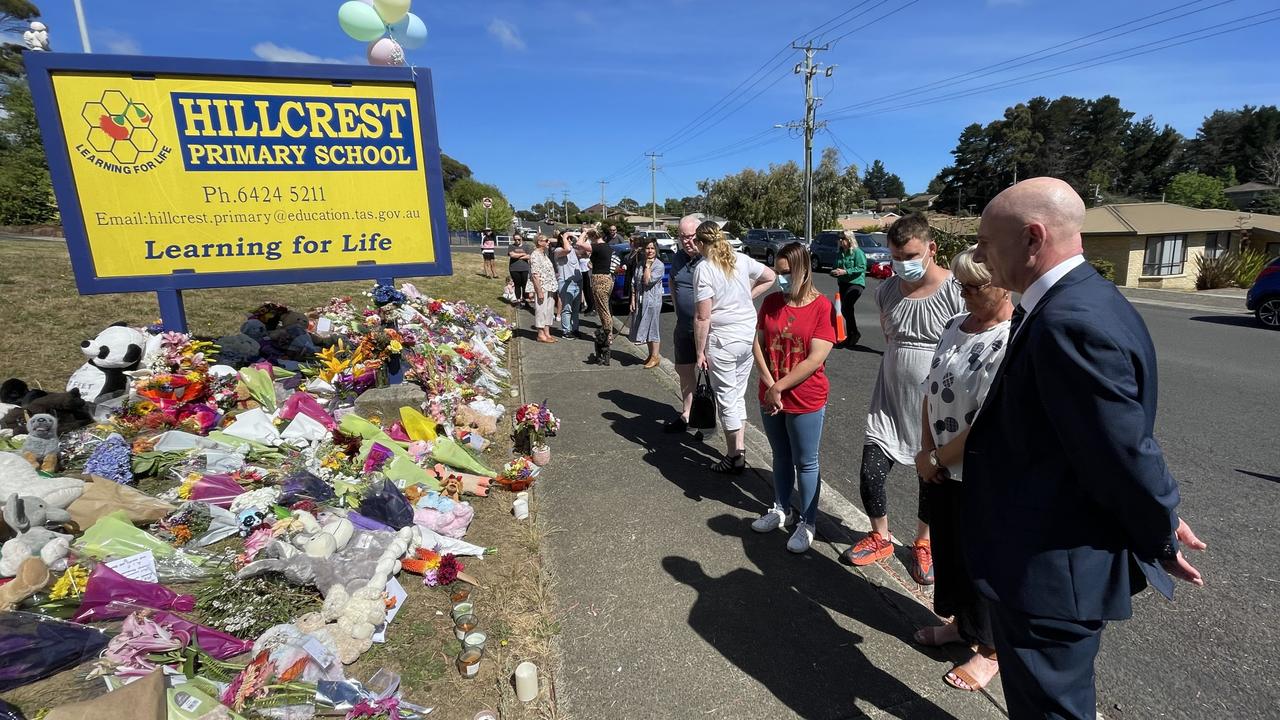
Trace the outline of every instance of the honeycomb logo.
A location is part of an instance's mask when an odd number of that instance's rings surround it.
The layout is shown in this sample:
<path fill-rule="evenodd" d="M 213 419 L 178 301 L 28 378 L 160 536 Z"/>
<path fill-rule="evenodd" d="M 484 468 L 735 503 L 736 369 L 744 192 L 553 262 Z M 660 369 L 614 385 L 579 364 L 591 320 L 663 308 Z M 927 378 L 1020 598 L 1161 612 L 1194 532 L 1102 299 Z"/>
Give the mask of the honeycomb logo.
<path fill-rule="evenodd" d="M 88 125 L 88 133 L 83 143 L 94 150 L 99 157 L 96 163 L 116 172 L 134 173 L 134 165 L 146 164 L 151 155 L 155 154 L 157 143 L 155 133 L 151 131 L 152 111 L 140 102 L 135 102 L 118 90 L 105 90 L 100 100 L 87 101 L 80 115 Z M 110 160 L 114 160 L 117 168 L 110 167 Z"/>

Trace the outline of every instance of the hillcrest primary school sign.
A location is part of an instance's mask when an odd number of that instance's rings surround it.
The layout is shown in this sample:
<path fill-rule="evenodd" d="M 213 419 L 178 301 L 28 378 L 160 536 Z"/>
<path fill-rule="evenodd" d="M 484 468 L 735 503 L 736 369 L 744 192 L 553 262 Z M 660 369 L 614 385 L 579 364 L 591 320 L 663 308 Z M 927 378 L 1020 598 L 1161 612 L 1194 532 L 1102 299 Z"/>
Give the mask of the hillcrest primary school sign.
<path fill-rule="evenodd" d="M 27 53 L 24 57 L 77 285 L 81 294 L 157 291 L 166 328 L 185 329 L 182 289 L 451 274 L 431 74 L 422 69 L 43 53 Z"/>

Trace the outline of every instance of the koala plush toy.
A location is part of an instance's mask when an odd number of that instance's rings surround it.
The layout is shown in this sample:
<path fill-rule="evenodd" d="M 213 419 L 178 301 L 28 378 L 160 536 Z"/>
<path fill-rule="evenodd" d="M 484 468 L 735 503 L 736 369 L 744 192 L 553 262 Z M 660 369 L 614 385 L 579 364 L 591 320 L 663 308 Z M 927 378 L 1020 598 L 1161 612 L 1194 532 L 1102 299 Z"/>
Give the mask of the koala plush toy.
<path fill-rule="evenodd" d="M 22 456 L 38 470 L 49 473 L 55 472 L 58 468 L 59 456 L 59 445 L 57 429 L 57 420 L 53 415 L 41 413 L 31 416 L 27 424 L 28 433 L 21 451 Z"/>

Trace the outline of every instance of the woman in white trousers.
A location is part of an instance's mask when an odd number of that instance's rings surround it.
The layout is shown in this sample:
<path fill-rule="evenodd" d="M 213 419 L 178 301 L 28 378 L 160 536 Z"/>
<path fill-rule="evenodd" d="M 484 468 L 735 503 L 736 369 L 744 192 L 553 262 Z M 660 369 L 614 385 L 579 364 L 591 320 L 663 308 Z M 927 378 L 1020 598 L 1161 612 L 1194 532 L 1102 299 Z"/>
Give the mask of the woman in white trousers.
<path fill-rule="evenodd" d="M 746 255 L 735 252 L 725 239 L 716 222 L 707 221 L 697 228 L 695 240 L 706 261 L 698 264 L 694 274 L 695 318 L 694 327 L 698 366 L 708 371 L 727 445 L 726 456 L 711 469 L 718 473 L 739 474 L 746 468 L 744 442 L 745 396 L 753 363 L 753 343 L 758 315 L 752 300 L 770 289 L 777 278 L 772 270 Z"/>

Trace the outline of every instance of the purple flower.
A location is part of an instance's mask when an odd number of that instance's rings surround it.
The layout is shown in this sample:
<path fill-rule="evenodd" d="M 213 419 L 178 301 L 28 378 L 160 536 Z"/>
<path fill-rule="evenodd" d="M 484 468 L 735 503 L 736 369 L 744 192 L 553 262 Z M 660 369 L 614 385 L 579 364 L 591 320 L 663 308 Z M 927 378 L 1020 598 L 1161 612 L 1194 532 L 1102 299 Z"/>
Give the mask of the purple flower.
<path fill-rule="evenodd" d="M 94 449 L 85 466 L 85 473 L 108 479 L 120 484 L 127 484 L 132 483 L 134 479 L 131 467 L 131 450 L 129 444 L 118 434 L 113 433 Z"/>

